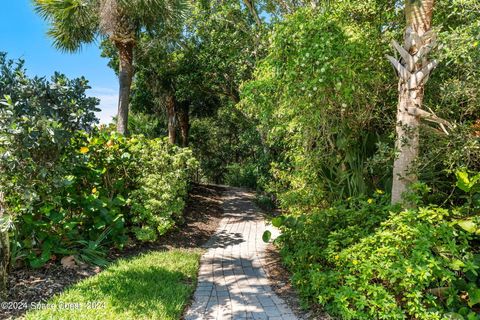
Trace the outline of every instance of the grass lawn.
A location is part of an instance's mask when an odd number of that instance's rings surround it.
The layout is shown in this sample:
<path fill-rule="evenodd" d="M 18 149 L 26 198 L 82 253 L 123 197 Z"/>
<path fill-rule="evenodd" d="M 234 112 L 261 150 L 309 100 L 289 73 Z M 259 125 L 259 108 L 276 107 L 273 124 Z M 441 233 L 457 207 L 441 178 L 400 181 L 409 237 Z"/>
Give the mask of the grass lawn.
<path fill-rule="evenodd" d="M 145 319 L 176 320 L 180 318 L 183 310 L 195 288 L 201 250 L 193 250 L 173 249 L 165 252 L 151 252 L 126 260 L 120 260 L 114 263 L 101 273 L 93 277 L 86 279 L 71 287 L 61 294 L 54 297 L 44 304 L 47 308 L 32 310 L 26 315 L 26 319 L 85 319 L 120 320 Z"/>

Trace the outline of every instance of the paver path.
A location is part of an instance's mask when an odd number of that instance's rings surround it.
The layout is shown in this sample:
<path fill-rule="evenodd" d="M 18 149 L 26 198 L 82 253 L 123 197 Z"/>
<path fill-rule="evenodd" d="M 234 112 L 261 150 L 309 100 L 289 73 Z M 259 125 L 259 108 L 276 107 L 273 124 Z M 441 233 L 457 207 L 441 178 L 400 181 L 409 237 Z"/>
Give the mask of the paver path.
<path fill-rule="evenodd" d="M 226 193 L 224 197 L 224 217 L 217 232 L 206 244 L 207 252 L 202 256 L 197 288 L 194 297 L 194 302 L 185 316 L 185 320 L 212 319 L 222 320 L 237 319 L 297 320 L 297 318 L 284 302 L 272 291 L 262 266 L 266 244 L 262 240 L 262 235 L 266 228 L 263 216 L 253 202 L 253 195 L 241 189 L 231 188 Z"/>

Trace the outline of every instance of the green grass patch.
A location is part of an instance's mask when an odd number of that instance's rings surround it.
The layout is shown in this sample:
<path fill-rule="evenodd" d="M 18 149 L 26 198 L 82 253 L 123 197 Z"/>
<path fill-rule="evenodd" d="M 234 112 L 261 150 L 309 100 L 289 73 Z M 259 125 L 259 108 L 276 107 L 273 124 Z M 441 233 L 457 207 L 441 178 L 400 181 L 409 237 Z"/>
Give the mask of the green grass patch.
<path fill-rule="evenodd" d="M 120 260 L 114 263 L 101 273 L 93 277 L 84 280 L 74 285 L 61 294 L 57 295 L 44 304 L 47 308 L 32 310 L 26 314 L 26 319 L 100 319 L 104 320 L 159 319 L 165 320 L 172 319 L 179 319 L 195 288 L 201 250 L 185 250 L 175 249 L 170 251 L 148 253 L 126 260 Z"/>

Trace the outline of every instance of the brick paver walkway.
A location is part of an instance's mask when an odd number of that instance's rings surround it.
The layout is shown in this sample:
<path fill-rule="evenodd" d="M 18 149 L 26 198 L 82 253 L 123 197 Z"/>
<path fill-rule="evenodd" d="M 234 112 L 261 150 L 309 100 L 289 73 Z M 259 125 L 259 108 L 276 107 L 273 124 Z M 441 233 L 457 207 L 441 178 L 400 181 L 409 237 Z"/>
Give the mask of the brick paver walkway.
<path fill-rule="evenodd" d="M 266 227 L 262 215 L 252 201 L 253 195 L 243 190 L 234 188 L 227 190 L 224 200 L 224 217 L 217 232 L 206 245 L 208 251 L 202 256 L 197 289 L 194 296 L 194 301 L 186 315 L 185 320 L 210 319 L 224 320 L 233 319 L 297 320 L 297 318 L 283 301 L 272 291 L 262 266 L 266 244 L 262 241 L 262 235 Z"/>

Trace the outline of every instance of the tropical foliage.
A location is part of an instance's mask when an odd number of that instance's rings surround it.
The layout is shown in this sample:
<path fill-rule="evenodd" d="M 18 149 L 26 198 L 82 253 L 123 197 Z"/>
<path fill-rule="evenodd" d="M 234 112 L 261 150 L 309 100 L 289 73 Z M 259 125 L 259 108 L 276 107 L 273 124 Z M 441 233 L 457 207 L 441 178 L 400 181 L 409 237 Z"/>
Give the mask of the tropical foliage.
<path fill-rule="evenodd" d="M 134 52 L 138 38 L 142 30 L 156 30 L 164 33 L 168 30 L 175 27 L 175 22 L 181 20 L 187 5 L 184 0 L 99 0 L 34 0 L 36 12 L 51 24 L 48 34 L 53 40 L 54 46 L 61 50 L 74 52 L 79 50 L 84 44 L 94 42 L 97 37 L 108 40 L 115 48 L 119 58 L 119 62 L 116 70 L 119 75 L 119 102 L 117 118 L 117 130 L 124 135 L 128 132 L 128 116 L 131 86 L 134 73 L 133 66 Z"/>
<path fill-rule="evenodd" d="M 478 276 L 480 254 L 478 247 L 477 216 L 471 213 L 476 205 L 468 202 L 462 207 L 450 210 L 432 206 L 400 211 L 398 206 L 391 207 L 383 191 L 378 190 L 372 198 L 354 199 L 308 215 L 295 216 L 282 216 L 274 219 L 272 223 L 285 231 L 278 240 L 286 263 L 294 272 L 293 281 L 303 295 L 325 306 L 327 311 L 344 319 L 370 319 L 374 318 L 395 319 L 478 319 L 480 284 Z M 469 175 L 459 172 L 458 186 L 464 188 Z"/>
<path fill-rule="evenodd" d="M 158 35 L 148 34 L 143 45 L 152 48 L 155 58 L 138 61 L 139 74 L 133 107 L 143 113 L 157 115 L 164 132 L 183 131 L 181 110 L 189 110 L 189 143 L 200 162 L 200 176 L 203 180 L 255 188 L 261 192 L 261 203 L 278 205 L 285 215 L 272 221 L 285 232 L 278 242 L 286 264 L 293 273 L 293 281 L 308 304 L 321 304 L 327 311 L 346 319 L 439 319 L 447 317 L 475 319 L 477 310 L 475 275 L 478 265 L 478 239 L 475 233 L 477 222 L 465 209 L 473 204 L 475 191 L 462 192 L 475 178 L 464 178 L 464 184 L 457 184 L 458 172 L 478 171 L 478 78 L 478 4 L 474 1 L 441 2 L 435 5 L 433 14 L 422 17 L 437 35 L 437 48 L 426 39 L 430 61 L 436 59 L 438 66 L 426 82 L 421 83 L 421 108 L 434 122 L 423 121 L 416 124 L 417 150 L 401 175 L 413 175 L 403 199 L 409 211 L 390 205 L 395 159 L 403 152 L 398 141 L 408 140 L 409 130 L 395 133 L 399 81 L 384 55 L 392 55 L 392 40 L 399 41 L 407 28 L 421 28 L 405 18 L 404 10 L 418 10 L 409 3 L 374 1 L 311 2 L 265 1 L 249 10 L 250 6 L 227 2 L 214 6 L 206 2 L 196 4 L 184 27 L 189 31 L 166 40 Z M 177 114 L 168 111 L 165 86 L 177 103 Z M 418 1 L 418 8 L 428 8 L 428 2 Z M 152 69 L 160 71 L 149 78 Z M 168 81 L 157 84 L 153 79 Z"/>
<path fill-rule="evenodd" d="M 17 64 L 2 57 L 2 89 L 6 98 L 2 103 L 2 130 L 1 134 L 2 168 L 1 180 L 5 197 L 4 205 L 14 224 L 13 260 L 27 260 L 32 267 L 39 267 L 57 256 L 76 255 L 78 260 L 99 264 L 105 264 L 101 246 L 122 246 L 132 234 L 140 240 L 153 240 L 170 229 L 181 218 L 190 177 L 197 164 L 189 150 L 177 148 L 160 138 L 149 140 L 141 136 L 125 137 L 106 128 L 97 128 L 92 125 L 97 121 L 94 115 L 98 101 L 85 95 L 88 85 L 85 79 L 69 80 L 61 75 L 55 75 L 50 83 L 43 79 L 28 79 L 21 63 Z"/>
<path fill-rule="evenodd" d="M 104 246 L 122 247 L 128 240 L 155 241 L 181 220 L 189 183 L 193 175 L 200 181 L 250 187 L 259 191 L 258 203 L 271 209 L 276 205 L 282 214 L 271 221 L 284 232 L 276 242 L 306 307 L 314 304 L 343 319 L 480 319 L 479 253 L 480 114 L 480 8 L 477 0 L 434 1 L 430 0 L 303 1 L 283 0 L 205 1 L 35 0 L 36 11 L 51 24 L 49 33 L 57 47 L 70 52 L 99 37 L 103 53 L 121 81 L 117 134 L 110 126 L 96 127 L 97 99 L 87 97 L 88 81 L 55 74 L 50 80 L 27 77 L 22 62 L 13 62 L 0 55 L 0 181 L 5 199 L 0 204 L 9 216 L 2 218 L 3 230 L 10 230 L 13 259 L 37 268 L 61 255 L 75 255 L 79 261 L 105 264 Z"/>

